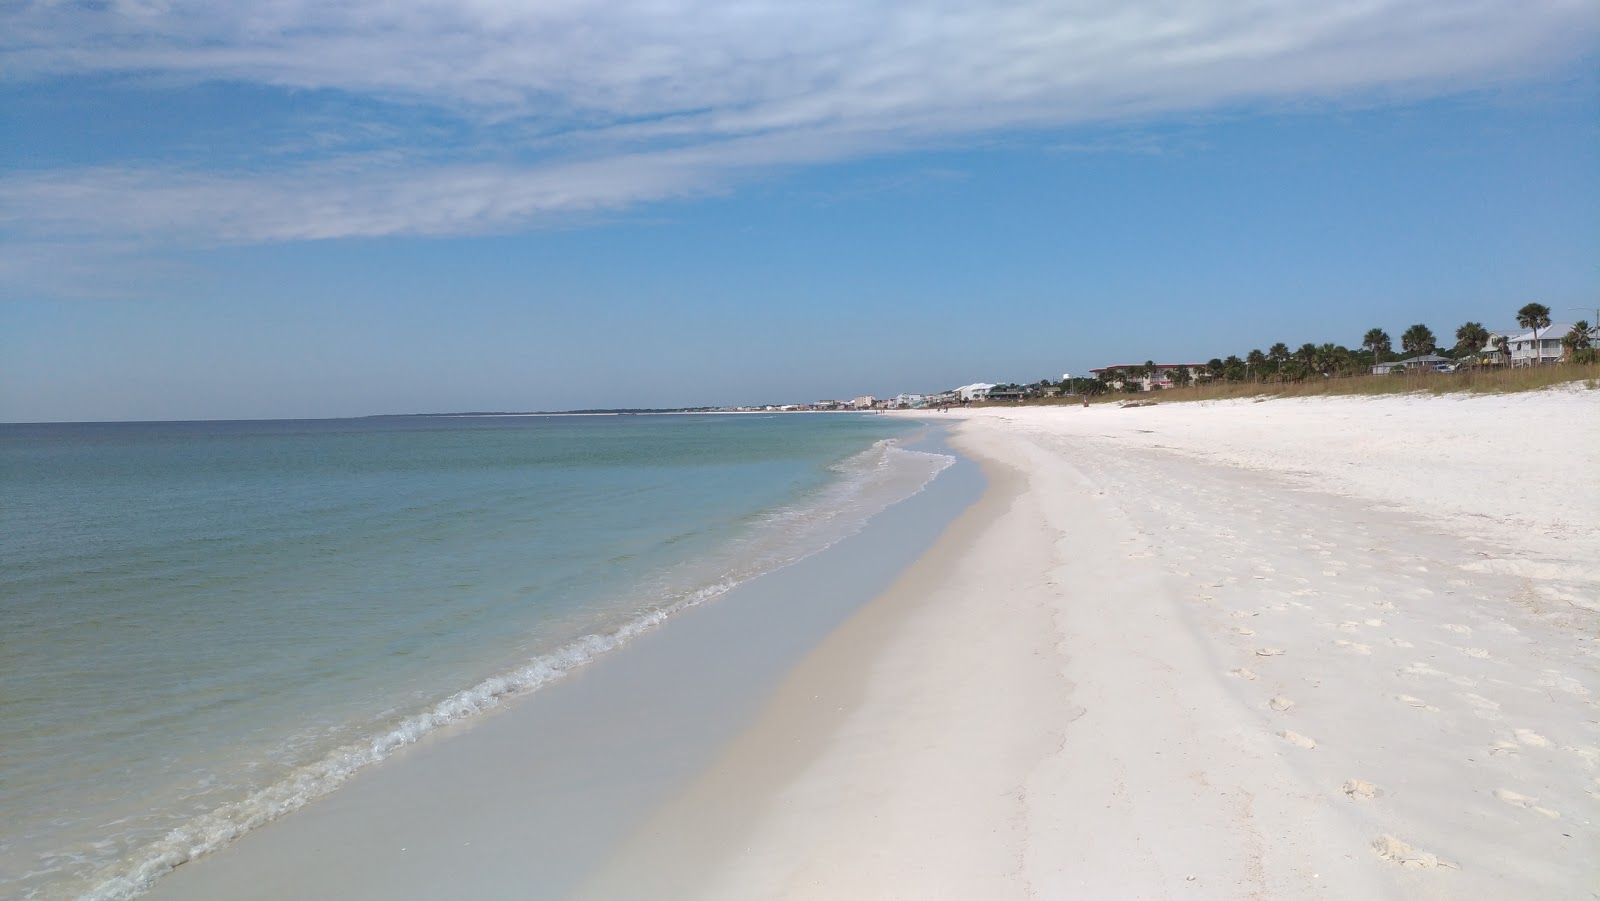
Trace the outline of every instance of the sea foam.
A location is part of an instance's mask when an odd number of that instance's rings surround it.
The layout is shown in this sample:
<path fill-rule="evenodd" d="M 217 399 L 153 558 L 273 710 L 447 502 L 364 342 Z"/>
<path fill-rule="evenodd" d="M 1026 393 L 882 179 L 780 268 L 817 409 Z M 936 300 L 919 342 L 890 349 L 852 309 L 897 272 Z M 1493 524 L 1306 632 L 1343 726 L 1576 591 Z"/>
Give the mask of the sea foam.
<path fill-rule="evenodd" d="M 762 514 L 752 528 L 710 558 L 683 564 L 663 574 L 653 596 L 642 597 L 634 613 L 612 627 L 585 635 L 512 670 L 481 681 L 438 702 L 423 711 L 404 716 L 364 740 L 342 746 L 245 797 L 195 817 L 96 874 L 93 888 L 82 896 L 85 901 L 121 901 L 139 896 L 174 868 L 223 847 L 247 833 L 334 791 L 354 774 L 430 734 L 543 687 L 653 629 L 681 611 L 711 601 L 747 581 L 807 558 L 858 532 L 873 515 L 924 490 L 955 459 L 948 455 L 906 449 L 898 439 L 884 439 L 833 466 L 836 477 L 812 498 Z"/>

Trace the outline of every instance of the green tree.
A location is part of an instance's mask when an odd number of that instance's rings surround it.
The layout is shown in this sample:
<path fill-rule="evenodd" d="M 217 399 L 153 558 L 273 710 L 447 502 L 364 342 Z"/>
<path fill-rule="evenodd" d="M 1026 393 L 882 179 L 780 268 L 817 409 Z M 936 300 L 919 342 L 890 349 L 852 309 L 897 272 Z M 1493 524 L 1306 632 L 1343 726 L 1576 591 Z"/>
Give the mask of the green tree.
<path fill-rule="evenodd" d="M 1472 362 L 1477 362 L 1478 354 L 1482 354 L 1483 349 L 1490 340 L 1490 330 L 1485 329 L 1482 322 L 1468 322 L 1461 326 L 1456 332 L 1456 356 L 1472 358 Z"/>
<path fill-rule="evenodd" d="M 1390 336 L 1380 328 L 1372 328 L 1367 331 L 1363 338 L 1361 346 L 1373 354 L 1374 363 L 1381 363 L 1392 351 L 1392 342 Z"/>
<path fill-rule="evenodd" d="M 1562 339 L 1563 345 L 1574 350 L 1582 350 L 1589 349 L 1592 345 L 1592 339 L 1590 335 L 1591 328 L 1587 320 L 1579 320 Z"/>
<path fill-rule="evenodd" d="M 1510 366 L 1511 354 L 1508 337 L 1502 335 L 1494 337 L 1493 342 L 1494 346 L 1501 356 L 1500 363 L 1503 365 Z"/>
<path fill-rule="evenodd" d="M 1340 376 L 1348 374 L 1351 368 L 1351 354 L 1349 350 L 1341 345 L 1337 345 L 1330 343 L 1325 343 L 1317 348 L 1316 355 L 1316 370 L 1325 376 Z"/>
<path fill-rule="evenodd" d="M 1265 365 L 1267 361 L 1266 355 L 1260 349 L 1253 349 L 1246 355 L 1245 362 L 1254 380 L 1263 382 L 1265 378 Z"/>
<path fill-rule="evenodd" d="M 1591 328 L 1587 320 L 1579 320 L 1562 339 L 1563 345 L 1568 348 L 1568 358 L 1571 362 L 1590 364 L 1594 363 L 1597 356 L 1590 333 Z"/>
<path fill-rule="evenodd" d="M 1539 330 L 1550 326 L 1551 322 L 1549 308 L 1543 304 L 1535 303 L 1530 303 L 1523 306 L 1517 313 L 1517 321 L 1520 326 L 1533 330 L 1534 345 L 1536 353 L 1536 362 L 1542 363 L 1542 347 Z"/>
<path fill-rule="evenodd" d="M 1231 355 L 1223 361 L 1224 378 L 1228 381 L 1238 382 L 1244 380 L 1247 374 L 1243 360 L 1235 355 Z"/>
<path fill-rule="evenodd" d="M 1401 341 L 1402 348 L 1407 354 L 1413 356 L 1430 354 L 1436 347 L 1436 340 L 1432 332 L 1426 325 L 1419 323 L 1411 326 L 1402 334 Z"/>
<path fill-rule="evenodd" d="M 1474 357 L 1481 352 L 1488 342 L 1490 338 L 1489 332 L 1481 323 L 1469 321 L 1457 329 L 1455 334 L 1457 340 L 1456 349 L 1459 355 L 1470 355 Z"/>

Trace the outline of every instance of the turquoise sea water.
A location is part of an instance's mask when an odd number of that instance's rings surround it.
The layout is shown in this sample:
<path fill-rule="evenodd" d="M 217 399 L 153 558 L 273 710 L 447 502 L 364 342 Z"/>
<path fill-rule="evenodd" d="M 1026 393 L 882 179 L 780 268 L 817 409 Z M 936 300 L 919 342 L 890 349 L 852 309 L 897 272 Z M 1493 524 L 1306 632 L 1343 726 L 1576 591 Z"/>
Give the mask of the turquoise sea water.
<path fill-rule="evenodd" d="M 0 742 L 0 897 L 130 897 L 170 867 L 333 790 L 349 774 L 423 735 L 536 687 L 682 609 L 829 545 L 928 482 L 949 460 L 898 446 L 918 426 L 884 417 L 845 415 L 398 418 L 337 421 L 0 426 Z"/>

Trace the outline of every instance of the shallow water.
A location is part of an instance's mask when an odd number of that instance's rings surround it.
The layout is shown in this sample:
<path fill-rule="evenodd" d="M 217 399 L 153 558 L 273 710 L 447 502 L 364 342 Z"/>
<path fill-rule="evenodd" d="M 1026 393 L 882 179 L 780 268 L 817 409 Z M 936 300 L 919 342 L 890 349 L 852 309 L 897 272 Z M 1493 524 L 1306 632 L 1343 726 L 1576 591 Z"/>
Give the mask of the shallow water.
<path fill-rule="evenodd" d="M 888 418 L 846 415 L 706 416 L 411 418 L 300 422 L 1 426 L 0 593 L 0 728 L 6 751 L 0 758 L 0 894 L 8 896 L 131 895 L 176 857 L 214 847 L 335 787 L 352 772 L 435 728 L 541 684 L 679 610 L 832 544 L 888 505 L 920 489 L 949 459 L 884 442 L 918 427 Z"/>

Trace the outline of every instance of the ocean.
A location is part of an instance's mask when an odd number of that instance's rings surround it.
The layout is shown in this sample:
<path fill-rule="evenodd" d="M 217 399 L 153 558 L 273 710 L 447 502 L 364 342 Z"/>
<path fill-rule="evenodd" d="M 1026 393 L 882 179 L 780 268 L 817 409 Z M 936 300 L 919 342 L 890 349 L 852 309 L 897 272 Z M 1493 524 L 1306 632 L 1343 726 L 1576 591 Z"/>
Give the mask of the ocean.
<path fill-rule="evenodd" d="M 419 738 L 546 684 L 680 611 L 830 546 L 891 505 L 923 489 L 952 459 L 906 447 L 925 426 L 886 417 L 853 414 L 691 415 L 403 417 L 318 421 L 0 425 L 0 886 L 0 897 L 124 898 L 139 895 L 162 873 L 336 789 L 347 777 Z"/>

